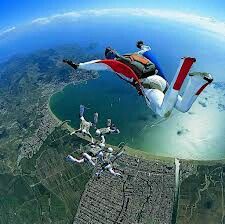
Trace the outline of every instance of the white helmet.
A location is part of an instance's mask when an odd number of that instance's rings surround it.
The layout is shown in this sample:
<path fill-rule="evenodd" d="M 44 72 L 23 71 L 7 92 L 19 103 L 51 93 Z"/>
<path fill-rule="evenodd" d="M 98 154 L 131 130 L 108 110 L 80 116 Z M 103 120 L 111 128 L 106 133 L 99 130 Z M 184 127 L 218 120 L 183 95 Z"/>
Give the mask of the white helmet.
<path fill-rule="evenodd" d="M 109 146 L 108 150 L 111 154 L 113 151 L 114 150 L 110 147 Z"/>
<path fill-rule="evenodd" d="M 105 145 L 104 143 L 100 143 L 99 145 L 102 149 L 103 147 L 104 149 Z"/>
<path fill-rule="evenodd" d="M 98 137 L 101 133 L 101 132 L 98 128 L 95 133 Z"/>

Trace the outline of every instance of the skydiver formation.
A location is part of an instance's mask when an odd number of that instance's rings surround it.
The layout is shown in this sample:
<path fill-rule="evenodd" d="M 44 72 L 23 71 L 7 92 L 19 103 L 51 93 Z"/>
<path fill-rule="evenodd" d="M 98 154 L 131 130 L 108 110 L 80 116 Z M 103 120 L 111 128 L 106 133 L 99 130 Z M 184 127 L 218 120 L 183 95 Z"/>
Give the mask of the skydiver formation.
<path fill-rule="evenodd" d="M 63 62 L 68 64 L 75 69 L 94 70 L 98 71 L 105 70 L 113 71 L 113 72 L 136 88 L 138 94 L 143 96 L 147 105 L 153 112 L 162 117 L 168 117 L 174 108 L 183 113 L 187 112 L 191 107 L 199 95 L 213 80 L 212 76 L 210 74 L 202 73 L 194 73 L 188 74 L 192 66 L 196 61 L 196 59 L 191 57 L 186 57 L 182 58 L 180 64 L 174 77 L 169 85 L 166 79 L 166 76 L 158 62 L 152 53 L 150 46 L 145 45 L 143 41 L 138 41 L 136 45 L 139 51 L 132 53 L 121 55 L 110 47 L 105 48 L 105 59 L 94 60 L 87 62 L 77 64 L 69 60 L 63 60 Z M 184 81 L 188 76 L 188 83 L 184 86 Z M 108 133 L 116 129 L 109 129 Z M 181 95 L 181 88 L 183 89 Z M 102 131 L 99 129 L 98 133 Z"/>
<path fill-rule="evenodd" d="M 76 134 L 74 133 L 79 132 L 90 137 L 91 138 L 91 142 L 88 146 L 88 150 L 87 152 L 83 152 L 79 158 L 74 158 L 72 155 L 68 155 L 66 158 L 67 161 L 80 164 L 83 163 L 88 163 L 97 168 L 96 176 L 99 178 L 104 171 L 109 171 L 112 175 L 117 176 L 121 176 L 121 174 L 115 171 L 113 167 L 113 162 L 114 164 L 115 160 L 121 156 L 123 152 L 122 150 L 118 153 L 117 154 L 113 153 L 114 149 L 110 147 L 106 147 L 105 140 L 105 135 L 108 134 L 116 134 L 120 133 L 119 129 L 113 124 L 112 125 L 111 119 L 107 119 L 107 127 L 103 128 L 97 128 L 98 119 L 96 119 L 96 114 L 98 118 L 98 116 L 97 111 L 94 115 L 94 122 L 89 122 L 85 120 L 84 115 L 84 106 L 80 104 L 80 118 L 81 122 L 80 124 L 80 128 L 71 133 L 71 135 Z M 100 141 L 93 142 L 93 138 L 90 132 L 90 127 L 94 127 L 95 129 L 95 133 L 96 137 L 100 137 Z"/>

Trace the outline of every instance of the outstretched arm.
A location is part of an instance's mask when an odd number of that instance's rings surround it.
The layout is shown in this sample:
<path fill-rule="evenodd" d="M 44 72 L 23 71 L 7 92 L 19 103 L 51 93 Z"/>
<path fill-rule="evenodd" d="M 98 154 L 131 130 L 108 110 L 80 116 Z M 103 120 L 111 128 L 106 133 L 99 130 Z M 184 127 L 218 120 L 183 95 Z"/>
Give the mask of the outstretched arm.
<path fill-rule="evenodd" d="M 103 63 L 102 64 L 102 60 L 94 60 L 82 63 L 77 64 L 69 60 L 63 60 L 64 63 L 66 63 L 75 69 L 93 70 L 97 71 L 110 70 L 112 69 L 110 67 Z"/>
<path fill-rule="evenodd" d="M 66 158 L 67 160 L 75 163 L 83 163 L 84 162 L 84 158 L 80 159 L 77 159 L 70 155 L 69 154 Z"/>
<path fill-rule="evenodd" d="M 93 161 L 91 156 L 87 153 L 83 153 L 83 155 L 88 161 L 90 163 L 94 166 L 95 166 L 95 162 Z"/>
<path fill-rule="evenodd" d="M 66 63 L 75 69 L 79 68 L 78 67 L 78 64 L 75 63 L 70 60 L 64 59 L 63 58 L 63 62 Z"/>
<path fill-rule="evenodd" d="M 104 135 L 101 135 L 101 143 L 104 144 L 105 144 L 105 139 Z"/>

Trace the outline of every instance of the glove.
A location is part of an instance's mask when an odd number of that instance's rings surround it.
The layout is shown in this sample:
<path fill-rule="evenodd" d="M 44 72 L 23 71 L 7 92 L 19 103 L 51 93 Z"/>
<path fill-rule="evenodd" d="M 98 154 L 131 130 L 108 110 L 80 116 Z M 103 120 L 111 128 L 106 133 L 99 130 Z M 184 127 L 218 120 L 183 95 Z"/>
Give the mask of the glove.
<path fill-rule="evenodd" d="M 63 62 L 68 64 L 72 64 L 72 61 L 71 60 L 63 59 Z"/>
<path fill-rule="evenodd" d="M 77 69 L 79 65 L 80 64 L 74 63 L 70 60 L 64 59 L 63 58 L 63 62 L 66 63 L 71 66 L 75 69 Z"/>

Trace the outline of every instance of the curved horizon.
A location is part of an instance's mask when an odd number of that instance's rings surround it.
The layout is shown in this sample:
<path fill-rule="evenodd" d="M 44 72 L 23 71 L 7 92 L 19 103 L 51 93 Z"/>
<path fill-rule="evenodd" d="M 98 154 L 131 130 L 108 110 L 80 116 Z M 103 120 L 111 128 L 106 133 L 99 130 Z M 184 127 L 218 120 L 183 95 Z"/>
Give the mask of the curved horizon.
<path fill-rule="evenodd" d="M 164 10 L 156 8 L 157 9 L 139 8 L 108 8 L 104 9 L 94 9 L 75 11 L 68 11 L 68 12 L 52 14 L 48 16 L 35 18 L 20 25 L 13 25 L 0 30 L 0 38 L 7 38 L 7 36 L 22 29 L 27 27 L 36 25 L 41 26 L 49 24 L 55 22 L 66 20 L 70 20 L 77 23 L 80 19 L 93 17 L 110 16 L 115 17 L 122 16 L 139 17 L 143 18 L 148 17 L 152 17 L 167 21 L 173 21 L 178 22 L 182 24 L 187 24 L 196 27 L 200 28 L 202 31 L 206 31 L 210 34 L 212 34 L 219 40 L 225 41 L 225 21 L 221 21 L 216 19 L 212 17 L 204 16 L 200 16 L 196 14 L 192 14 L 178 11 L 174 10 Z"/>

